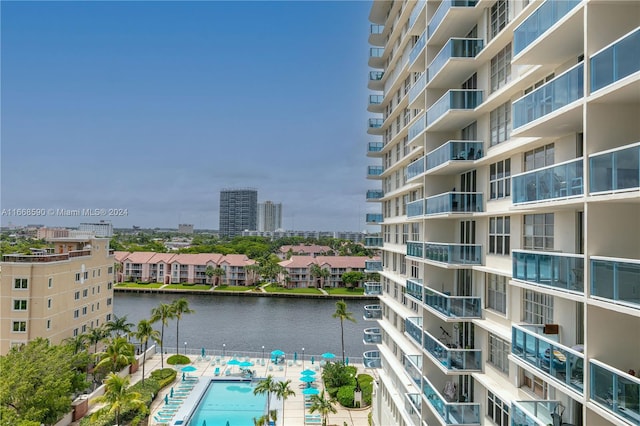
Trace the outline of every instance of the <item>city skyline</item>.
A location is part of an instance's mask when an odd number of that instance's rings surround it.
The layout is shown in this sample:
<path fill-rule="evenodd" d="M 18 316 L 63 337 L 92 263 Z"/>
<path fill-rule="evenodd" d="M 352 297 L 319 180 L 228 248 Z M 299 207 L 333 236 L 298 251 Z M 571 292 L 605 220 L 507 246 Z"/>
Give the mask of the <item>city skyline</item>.
<path fill-rule="evenodd" d="M 63 3 L 3 2 L 2 25 L 2 210 L 2 226 L 41 223 L 51 226 L 74 226 L 81 221 L 111 220 L 115 227 L 172 227 L 179 223 L 193 223 L 196 228 L 216 229 L 219 219 L 218 191 L 227 187 L 258 187 L 260 192 L 287 205 L 283 229 L 366 230 L 365 213 L 372 208 L 365 203 L 367 161 L 362 156 L 367 114 L 362 108 L 367 98 L 367 16 L 370 2 L 211 2 L 179 3 L 159 2 Z M 11 214 L 13 208 L 50 210 L 125 209 L 127 214 L 87 216 L 41 215 L 28 217 Z M 326 25 L 308 25 L 312 20 Z"/>

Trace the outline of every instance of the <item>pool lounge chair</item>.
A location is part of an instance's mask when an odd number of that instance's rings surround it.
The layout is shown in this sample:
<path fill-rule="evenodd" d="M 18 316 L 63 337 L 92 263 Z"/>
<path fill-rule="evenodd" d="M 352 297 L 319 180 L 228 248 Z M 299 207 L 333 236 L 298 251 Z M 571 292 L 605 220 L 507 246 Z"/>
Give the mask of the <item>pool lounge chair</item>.
<path fill-rule="evenodd" d="M 157 426 L 168 426 L 170 420 L 168 419 L 163 419 L 156 416 L 153 416 L 154 422 Z"/>
<path fill-rule="evenodd" d="M 214 375 L 217 376 L 221 375 L 220 374 L 220 367 L 216 367 L 214 371 Z"/>
<path fill-rule="evenodd" d="M 305 415 L 305 424 L 320 424 L 322 423 L 322 419 L 320 415 L 312 414 L 309 414 Z"/>

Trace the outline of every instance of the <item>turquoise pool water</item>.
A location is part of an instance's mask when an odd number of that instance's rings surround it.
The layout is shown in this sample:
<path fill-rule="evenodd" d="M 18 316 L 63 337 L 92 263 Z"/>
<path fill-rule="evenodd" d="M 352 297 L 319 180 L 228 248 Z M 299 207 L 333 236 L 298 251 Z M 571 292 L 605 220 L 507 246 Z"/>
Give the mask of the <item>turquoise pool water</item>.
<path fill-rule="evenodd" d="M 257 418 L 265 414 L 266 408 L 266 395 L 253 395 L 254 385 L 249 381 L 212 381 L 203 396 L 190 419 L 188 425 L 193 426 L 226 426 L 228 421 L 228 426 L 244 426 L 253 425 L 253 418 Z"/>

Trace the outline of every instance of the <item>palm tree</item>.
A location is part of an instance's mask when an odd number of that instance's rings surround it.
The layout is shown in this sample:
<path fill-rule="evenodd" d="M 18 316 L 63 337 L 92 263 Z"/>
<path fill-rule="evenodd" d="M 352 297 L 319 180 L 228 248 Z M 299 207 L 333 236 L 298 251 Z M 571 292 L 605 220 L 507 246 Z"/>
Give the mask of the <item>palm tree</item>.
<path fill-rule="evenodd" d="M 97 353 L 96 358 L 100 360 L 95 367 L 97 369 L 106 366 L 110 372 L 116 372 L 123 367 L 132 363 L 135 361 L 135 353 L 133 344 L 129 343 L 124 337 L 115 337 L 110 340 L 104 352 Z"/>
<path fill-rule="evenodd" d="M 179 353 L 179 322 L 183 314 L 188 314 L 196 312 L 189 308 L 189 301 L 185 298 L 181 298 L 174 301 L 171 305 L 173 316 L 177 321 L 176 324 L 176 352 Z M 186 347 L 185 349 L 185 357 L 186 355 Z"/>
<path fill-rule="evenodd" d="M 116 282 L 121 282 L 121 276 L 120 272 L 122 271 L 122 264 L 118 262 L 117 262 L 115 263 L 114 264 L 114 269 L 116 273 Z"/>
<path fill-rule="evenodd" d="M 145 370 L 146 356 L 146 352 L 148 348 L 148 343 L 149 339 L 160 341 L 160 334 L 157 330 L 153 329 L 151 321 L 143 319 L 138 323 L 137 330 L 135 336 L 144 347 L 143 355 L 142 372 L 142 382 L 144 385 Z"/>
<path fill-rule="evenodd" d="M 209 284 L 212 285 L 212 278 L 214 275 L 214 270 L 213 266 L 209 265 L 205 268 L 205 274 L 208 278 Z"/>
<path fill-rule="evenodd" d="M 173 318 L 173 310 L 169 304 L 161 303 L 160 305 L 152 309 L 150 321 L 153 323 L 161 321 L 160 345 L 161 349 L 161 368 L 164 368 L 163 361 L 164 349 L 163 345 L 164 335 L 164 329 L 167 324 L 169 319 Z"/>
<path fill-rule="evenodd" d="M 276 382 L 275 387 L 275 392 L 277 399 L 282 399 L 283 405 L 282 410 L 284 416 L 284 407 L 286 399 L 291 396 L 295 396 L 295 392 L 290 388 L 291 380 L 288 380 L 286 381 L 280 381 Z M 272 416 L 272 420 L 276 421 L 277 419 Z"/>
<path fill-rule="evenodd" d="M 314 280 L 314 285 L 318 285 L 319 284 L 317 280 L 319 279 L 322 273 L 322 268 L 318 265 L 314 263 L 310 267 L 309 271 L 310 275 Z"/>
<path fill-rule="evenodd" d="M 134 392 L 129 389 L 129 376 L 121 377 L 114 373 L 110 373 L 105 381 L 105 394 L 95 399 L 93 401 L 107 404 L 104 409 L 96 411 L 91 417 L 91 421 L 96 421 L 105 409 L 110 413 L 115 413 L 116 426 L 120 424 L 120 414 L 122 410 L 129 407 L 136 408 L 146 408 L 146 404 L 141 398 L 141 394 Z"/>
<path fill-rule="evenodd" d="M 261 269 L 260 265 L 256 263 L 253 264 L 249 265 L 248 264 L 245 268 L 247 275 L 252 277 L 248 281 L 255 285 Z"/>
<path fill-rule="evenodd" d="M 115 333 L 118 338 L 122 335 L 126 335 L 128 336 L 131 332 L 135 324 L 127 322 L 127 316 L 118 317 L 117 315 L 113 314 L 113 319 L 105 324 L 106 328 L 109 333 Z"/>
<path fill-rule="evenodd" d="M 87 350 L 89 342 L 89 336 L 86 334 L 78 334 L 78 335 L 64 339 L 63 342 L 71 346 L 73 349 L 74 354 L 78 354 L 80 352 Z"/>
<path fill-rule="evenodd" d="M 91 328 L 88 333 L 88 340 L 89 344 L 94 345 L 94 353 L 97 353 L 97 344 L 108 336 L 109 334 L 104 325 L 99 327 Z"/>
<path fill-rule="evenodd" d="M 347 305 L 344 300 L 336 301 L 336 310 L 331 317 L 340 319 L 341 331 L 342 355 L 342 360 L 344 365 L 345 361 L 345 357 L 344 336 L 344 329 L 343 324 L 345 319 L 355 323 L 357 321 L 353 317 L 352 312 L 347 312 Z"/>
<path fill-rule="evenodd" d="M 324 389 L 319 395 L 312 395 L 310 399 L 311 403 L 309 410 L 310 413 L 318 412 L 322 418 L 322 426 L 326 426 L 328 418 L 329 413 L 335 414 L 337 411 L 335 405 L 336 400 L 327 394 L 326 398 Z"/>
<path fill-rule="evenodd" d="M 327 269 L 326 268 L 322 268 L 321 270 L 320 268 L 320 277 L 322 280 L 322 287 L 324 288 L 326 285 L 326 279 L 330 277 L 331 276 L 331 272 Z"/>
<path fill-rule="evenodd" d="M 267 394 L 267 417 L 269 416 L 270 410 L 270 399 L 271 393 L 276 391 L 276 383 L 274 379 L 273 375 L 269 375 L 264 379 L 260 380 L 256 386 L 253 391 L 254 395 L 260 395 Z"/>
<path fill-rule="evenodd" d="M 220 277 L 227 275 L 224 269 L 220 267 L 216 267 L 213 271 L 213 274 L 216 278 L 215 284 L 218 285 L 219 285 L 220 279 Z"/>

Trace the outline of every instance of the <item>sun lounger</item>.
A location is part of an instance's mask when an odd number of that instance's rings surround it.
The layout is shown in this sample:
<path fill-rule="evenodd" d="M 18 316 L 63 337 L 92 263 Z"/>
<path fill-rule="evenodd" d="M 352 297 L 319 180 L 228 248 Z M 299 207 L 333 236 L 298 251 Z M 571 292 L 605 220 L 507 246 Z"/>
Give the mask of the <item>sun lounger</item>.
<path fill-rule="evenodd" d="M 268 371 L 273 371 L 273 365 L 270 365 L 268 369 L 270 370 Z"/>
<path fill-rule="evenodd" d="M 305 415 L 305 424 L 320 424 L 322 423 L 322 419 L 320 415 L 310 414 L 309 415 Z"/>
<path fill-rule="evenodd" d="M 216 367 L 214 371 L 214 375 L 217 376 L 221 375 L 220 374 L 220 367 Z"/>
<path fill-rule="evenodd" d="M 280 365 L 279 367 L 279 371 L 283 371 L 284 370 L 284 366 Z"/>
<path fill-rule="evenodd" d="M 154 420 L 156 425 L 161 426 L 169 425 L 169 419 L 163 419 L 156 416 L 154 416 Z"/>

